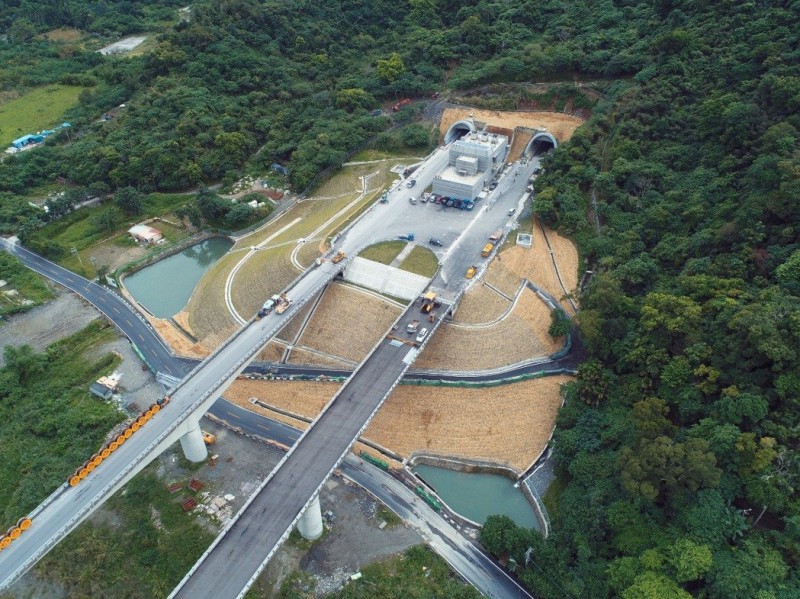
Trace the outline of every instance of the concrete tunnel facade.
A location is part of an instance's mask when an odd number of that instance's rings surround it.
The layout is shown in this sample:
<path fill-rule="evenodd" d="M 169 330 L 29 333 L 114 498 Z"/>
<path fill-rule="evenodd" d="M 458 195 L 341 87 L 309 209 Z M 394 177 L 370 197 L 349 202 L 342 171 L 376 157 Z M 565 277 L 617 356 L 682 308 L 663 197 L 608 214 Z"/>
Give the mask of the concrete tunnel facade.
<path fill-rule="evenodd" d="M 465 135 L 477 130 L 473 122 L 461 120 L 453 124 L 448 130 L 444 137 L 444 143 L 447 144 L 457 140 Z"/>
<path fill-rule="evenodd" d="M 558 147 L 558 143 L 554 136 L 547 132 L 543 131 L 536 133 L 526 147 L 524 153 L 525 156 L 534 156 L 545 152 L 551 149 Z"/>

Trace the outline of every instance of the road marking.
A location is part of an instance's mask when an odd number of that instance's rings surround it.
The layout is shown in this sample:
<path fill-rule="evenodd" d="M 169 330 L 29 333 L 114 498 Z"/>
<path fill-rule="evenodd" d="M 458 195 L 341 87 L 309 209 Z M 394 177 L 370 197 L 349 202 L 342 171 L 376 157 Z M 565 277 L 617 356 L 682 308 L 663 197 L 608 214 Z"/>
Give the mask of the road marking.
<path fill-rule="evenodd" d="M 225 413 L 230 416 L 237 419 L 241 419 L 241 417 L 240 416 L 229 411 L 226 411 Z"/>

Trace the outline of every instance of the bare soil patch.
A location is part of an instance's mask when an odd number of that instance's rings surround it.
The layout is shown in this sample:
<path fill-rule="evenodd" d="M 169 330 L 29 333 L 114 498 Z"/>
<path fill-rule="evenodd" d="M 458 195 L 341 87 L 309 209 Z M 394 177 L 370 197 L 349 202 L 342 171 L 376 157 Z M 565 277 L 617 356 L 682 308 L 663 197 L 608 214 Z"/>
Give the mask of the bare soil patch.
<path fill-rule="evenodd" d="M 296 346 L 291 351 L 288 361 L 289 364 L 305 365 L 312 366 L 327 367 L 339 369 L 352 369 L 357 365 L 357 361 L 349 361 L 331 356 L 327 356 Z"/>
<path fill-rule="evenodd" d="M 495 288 L 509 297 L 513 298 L 520 287 L 522 276 L 504 267 L 499 255 L 490 263 L 481 280 Z"/>
<path fill-rule="evenodd" d="M 329 286 L 299 340 L 299 344 L 350 360 L 360 362 L 386 331 L 401 312 L 400 308 L 373 295 L 356 288 L 335 283 Z"/>
<path fill-rule="evenodd" d="M 560 142 L 567 141 L 584 120 L 578 117 L 562 113 L 541 111 L 499 111 L 474 108 L 446 108 L 443 113 L 440 123 L 440 130 L 443 136 L 455 122 L 467 119 L 471 113 L 475 120 L 483 122 L 494 127 L 513 129 L 517 126 L 523 126 L 538 129 L 546 129 Z"/>
<path fill-rule="evenodd" d="M 514 246 L 501 252 L 499 261 L 495 260 L 489 269 L 506 270 L 519 277 L 524 277 L 541 287 L 560 300 L 565 294 L 560 284 L 546 243 L 537 222 L 532 228 L 533 244 L 530 249 L 519 246 Z M 577 287 L 578 277 L 578 251 L 571 241 L 546 228 L 548 238 L 553 248 L 553 254 L 559 266 L 559 271 L 568 292 L 573 293 Z M 560 302 L 568 313 L 574 314 L 574 310 L 568 301 L 564 300 Z"/>
<path fill-rule="evenodd" d="M 277 338 L 288 343 L 294 343 L 301 328 L 309 314 L 315 305 L 315 300 L 312 299 L 290 320 L 284 328 L 279 331 Z M 324 289 L 322 293 L 326 293 Z"/>
<path fill-rule="evenodd" d="M 502 316 L 511 307 L 511 302 L 507 299 L 487 286 L 481 283 L 472 287 L 464 296 L 454 316 L 454 323 L 463 324 L 479 324 L 493 322 Z"/>
<path fill-rule="evenodd" d="M 100 316 L 98 312 L 92 305 L 60 287 L 54 286 L 58 294 L 56 298 L 27 312 L 11 315 L 5 323 L 0 323 L 0 367 L 4 364 L 1 348 L 7 345 L 18 346 L 26 344 L 41 352 L 49 345 L 64 337 L 75 333 Z"/>
<path fill-rule="evenodd" d="M 396 388 L 364 433 L 365 438 L 405 457 L 416 451 L 494 462 L 506 465 L 518 472 L 524 471 L 544 449 L 549 439 L 561 404 L 560 385 L 570 380 L 570 376 L 553 376 L 485 389 L 475 389 L 402 385 Z M 314 419 L 340 386 L 335 383 L 238 380 L 225 392 L 228 399 L 251 410 L 273 417 L 277 414 L 248 402 L 250 397 L 258 397 L 262 402 Z M 292 418 L 283 417 L 279 419 L 304 429 L 308 425 Z"/>
<path fill-rule="evenodd" d="M 280 362 L 284 353 L 285 348 L 285 344 L 281 342 L 270 341 L 258 355 L 256 359 L 258 361 Z"/>
<path fill-rule="evenodd" d="M 497 368 L 535 357 L 550 355 L 563 346 L 563 340 L 553 339 L 547 332 L 550 322 L 549 310 L 542 300 L 529 289 L 525 288 L 510 315 L 494 325 L 478 328 L 461 325 L 443 324 L 415 362 L 415 368 L 435 370 L 483 370 Z"/>
<path fill-rule="evenodd" d="M 148 252 L 150 248 L 143 246 L 125 246 L 116 244 L 113 238 L 92 246 L 86 250 L 84 257 L 88 257 L 91 263 L 99 266 L 104 265 L 108 266 L 111 272 L 124 265 L 134 260 L 141 258 Z"/>

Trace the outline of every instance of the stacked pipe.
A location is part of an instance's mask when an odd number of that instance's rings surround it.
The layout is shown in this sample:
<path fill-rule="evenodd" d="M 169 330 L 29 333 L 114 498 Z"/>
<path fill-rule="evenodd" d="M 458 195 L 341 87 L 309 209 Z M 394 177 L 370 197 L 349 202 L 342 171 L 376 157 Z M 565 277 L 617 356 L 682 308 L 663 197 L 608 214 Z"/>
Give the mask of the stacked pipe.
<path fill-rule="evenodd" d="M 157 402 L 153 404 L 128 426 L 128 428 L 107 444 L 98 452 L 93 455 L 68 478 L 68 483 L 71 487 L 75 487 L 116 450 L 120 447 L 136 432 L 143 426 L 170 401 L 169 396 L 165 396 Z"/>

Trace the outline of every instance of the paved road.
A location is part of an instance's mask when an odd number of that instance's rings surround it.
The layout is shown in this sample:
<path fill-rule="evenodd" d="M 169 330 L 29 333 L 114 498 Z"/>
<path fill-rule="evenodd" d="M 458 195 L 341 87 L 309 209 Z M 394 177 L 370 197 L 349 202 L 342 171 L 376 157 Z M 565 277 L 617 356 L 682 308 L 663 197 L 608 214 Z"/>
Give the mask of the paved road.
<path fill-rule="evenodd" d="M 193 361 L 176 358 L 146 321 L 123 298 L 106 288 L 88 280 L 49 261 L 17 244 L 12 244 L 0 237 L 0 242 L 13 255 L 22 261 L 24 265 L 76 293 L 91 303 L 114 323 L 127 338 L 132 341 L 144 356 L 149 365 L 154 371 L 176 376 L 181 376 L 194 365 Z"/>
<path fill-rule="evenodd" d="M 415 495 L 413 491 L 391 476 L 372 466 L 359 463 L 358 459 L 351 455 L 343 463 L 341 467 L 343 473 L 378 498 L 420 534 L 427 543 L 470 583 L 486 596 L 495 599 L 518 599 L 531 596 L 476 546 L 457 531 L 436 512 Z"/>
<path fill-rule="evenodd" d="M 236 598 L 249 587 L 293 527 L 307 503 L 311 500 L 390 393 L 419 351 L 413 341 L 401 342 L 387 337 L 383 339 L 342 388 L 323 412 L 271 474 L 267 480 L 187 575 L 170 597 L 180 598 L 213 597 L 219 599 Z M 412 304 L 398 322 L 399 330 L 404 331 L 407 323 L 419 316 L 418 308 Z M 429 339 L 441 321 L 430 325 Z M 399 337 L 410 339 L 404 332 Z"/>

